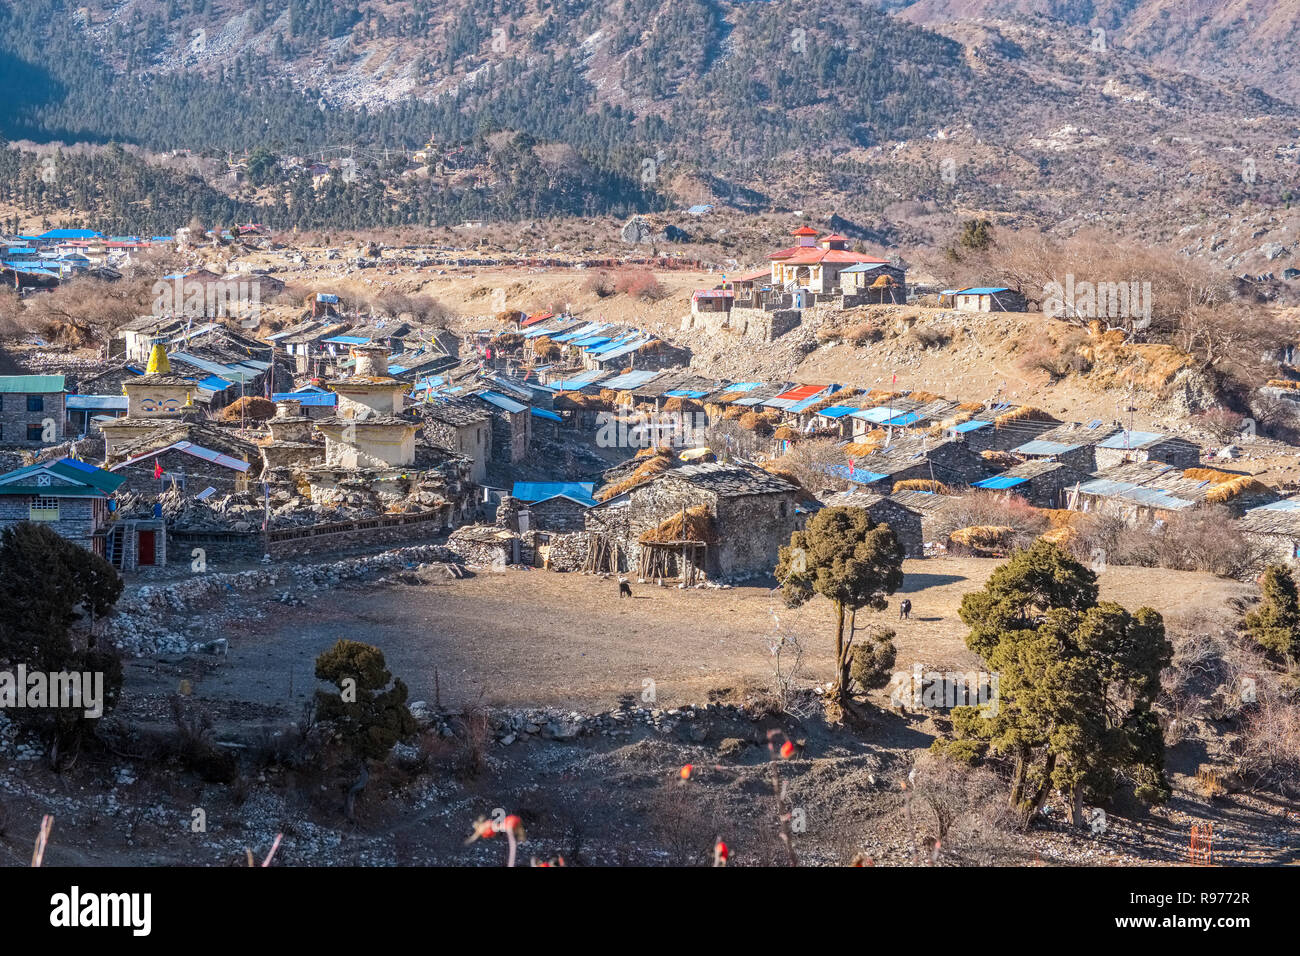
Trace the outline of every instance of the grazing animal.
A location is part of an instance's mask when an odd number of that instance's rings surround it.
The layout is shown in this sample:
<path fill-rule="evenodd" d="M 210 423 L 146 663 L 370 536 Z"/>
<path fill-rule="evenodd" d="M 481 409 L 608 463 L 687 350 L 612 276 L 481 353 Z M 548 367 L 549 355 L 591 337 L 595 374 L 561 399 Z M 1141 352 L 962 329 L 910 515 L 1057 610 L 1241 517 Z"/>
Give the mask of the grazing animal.
<path fill-rule="evenodd" d="M 900 605 L 900 619 L 910 619 L 910 614 L 912 607 L 911 599 L 903 599 Z"/>
<path fill-rule="evenodd" d="M 632 596 L 632 591 L 630 584 L 626 578 L 619 578 L 619 592 L 620 598 L 626 597 L 631 598 Z"/>

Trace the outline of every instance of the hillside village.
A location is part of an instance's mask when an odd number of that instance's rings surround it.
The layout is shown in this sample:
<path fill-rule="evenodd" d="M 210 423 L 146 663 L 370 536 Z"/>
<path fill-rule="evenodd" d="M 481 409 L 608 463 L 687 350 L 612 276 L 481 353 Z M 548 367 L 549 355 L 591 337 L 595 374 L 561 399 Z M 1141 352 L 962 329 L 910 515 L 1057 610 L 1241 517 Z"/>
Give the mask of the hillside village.
<path fill-rule="evenodd" d="M 1120 328 L 1039 311 L 1038 297 L 998 284 L 946 288 L 898 257 L 802 222 L 745 265 L 656 262 L 634 254 L 587 261 L 515 260 L 484 250 L 380 249 L 344 261 L 335 248 L 321 257 L 254 224 L 204 235 L 105 238 L 86 229 L 8 237 L 5 277 L 29 304 L 92 273 L 109 284 L 161 254 L 168 256 L 153 312 L 118 322 L 80 345 L 59 346 L 36 335 L 11 336 L 0 380 L 0 529 L 36 523 L 106 560 L 125 582 L 116 610 L 97 626 L 126 660 L 128 712 L 140 727 L 167 725 L 166 708 L 211 707 L 219 746 L 246 748 L 257 725 L 295 726 L 312 660 L 339 637 L 363 624 L 419 697 L 410 709 L 429 735 L 510 789 L 544 778 L 544 747 L 661 746 L 656 762 L 748 753 L 755 720 L 805 735 L 803 745 L 855 761 L 868 752 L 881 778 L 927 765 L 909 734 L 942 742 L 951 732 L 952 703 L 909 713 L 877 690 L 866 695 L 899 721 L 882 739 L 847 737 L 811 716 L 832 699 L 826 606 L 778 611 L 783 552 L 820 512 L 841 508 L 888 528 L 901 551 L 904 584 L 881 620 L 899 617 L 900 668 L 972 667 L 956 608 L 1001 562 L 1042 541 L 1095 572 L 1113 599 L 1153 606 L 1181 627 L 1228 627 L 1269 565 L 1300 567 L 1300 481 L 1291 476 L 1298 449 L 1238 416 L 1216 430 L 1177 404 L 1137 395 L 1133 376 L 1076 411 L 1032 401 L 993 370 L 952 358 L 952 375 L 920 385 L 914 368 L 964 325 L 1013 321 L 1044 339 L 1070 329 L 1096 359 L 1150 368 L 1163 352 L 1138 352 Z M 441 281 L 576 275 L 592 293 L 578 304 L 524 307 L 503 286 L 478 299 L 482 313 L 361 305 L 324 273 Z M 1139 824 L 1116 819 L 1113 842 L 1101 850 L 1065 827 L 1053 832 L 1050 854 L 1061 863 L 1183 858 L 1186 829 L 1201 825 L 1203 807 L 1184 794 L 1169 813 L 1174 837 L 1144 849 Z M 1274 862 L 1297 838 L 1285 821 L 1276 833 L 1252 791 L 1239 797 L 1251 824 L 1220 826 L 1224 859 Z M 1207 758 L 1173 761 L 1180 794 L 1244 761 L 1215 737 Z M 1010 862 L 1040 851 L 1007 830 L 987 845 L 968 835 L 972 860 Z M 1287 340 L 1263 389 L 1280 408 L 1300 398 Z M 1170 362 L 1161 380 L 1194 409 L 1204 388 L 1185 359 Z M 791 356 L 849 355 L 840 381 L 795 374 Z M 314 823 L 294 845 L 303 863 L 330 859 L 333 823 Z M 883 862 L 916 862 L 915 831 L 903 842 L 853 848 Z M 673 285 L 614 310 L 616 281 L 632 290 L 671 276 Z M 0 726 L 0 740 L 33 768 L 37 746 Z M 816 863 L 853 855 L 835 838 L 809 845 Z M 214 836 L 187 860 L 231 850 L 233 834 Z M 470 649 L 492 645 L 518 664 L 477 661 Z M 595 750 L 572 754 L 576 773 L 598 773 Z M 392 759 L 426 767 L 429 758 L 398 744 Z M 776 651 L 798 648 L 791 673 Z"/>

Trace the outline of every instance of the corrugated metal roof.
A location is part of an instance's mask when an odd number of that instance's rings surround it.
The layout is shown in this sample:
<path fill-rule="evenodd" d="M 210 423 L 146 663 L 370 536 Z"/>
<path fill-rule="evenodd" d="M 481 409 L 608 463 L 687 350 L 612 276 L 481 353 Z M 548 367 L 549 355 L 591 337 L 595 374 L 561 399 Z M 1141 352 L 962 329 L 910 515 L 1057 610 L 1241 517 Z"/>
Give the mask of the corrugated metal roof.
<path fill-rule="evenodd" d="M 124 395 L 69 395 L 64 402 L 68 410 L 102 410 L 106 409 L 119 410 L 127 410 L 129 399 Z"/>
<path fill-rule="evenodd" d="M 558 422 L 562 422 L 563 418 L 559 414 L 549 410 L 533 407 L 529 409 L 533 416 L 547 420 Z"/>
<path fill-rule="evenodd" d="M 0 493 L 15 494 L 38 494 L 56 496 L 74 496 L 77 492 L 64 486 L 42 486 L 34 483 L 36 475 L 47 472 L 65 480 L 75 482 L 83 489 L 88 489 L 97 494 L 110 494 L 120 487 L 125 478 L 72 458 L 65 458 L 52 462 L 40 463 L 15 470 L 0 476 Z"/>
<path fill-rule="evenodd" d="M 858 410 L 855 406 L 829 406 L 816 412 L 820 416 L 832 419 L 837 419 L 845 417 Z"/>
<path fill-rule="evenodd" d="M 27 393 L 31 394 L 60 392 L 64 390 L 64 375 L 5 375 L 0 377 L 0 393 Z"/>
<path fill-rule="evenodd" d="M 1247 512 L 1254 511 L 1300 512 L 1300 500 L 1296 499 L 1285 499 L 1251 509 Z"/>
<path fill-rule="evenodd" d="M 897 410 L 884 406 L 874 408 L 857 410 L 851 413 L 851 417 L 877 424 L 882 424 L 888 419 L 897 414 Z"/>
<path fill-rule="evenodd" d="M 287 393 L 273 393 L 273 400 L 278 402 L 290 400 L 299 402 L 303 407 L 334 407 L 337 403 L 337 396 L 333 393 L 303 392 L 291 392 Z"/>
<path fill-rule="evenodd" d="M 887 426 L 904 427 L 911 425 L 923 418 L 923 416 L 917 412 L 909 411 L 885 420 L 882 424 Z"/>
<path fill-rule="evenodd" d="M 827 473 L 860 484 L 870 484 L 888 476 L 883 473 L 877 473 L 861 469 L 850 469 L 847 465 L 831 465 L 826 468 Z"/>
<path fill-rule="evenodd" d="M 962 295 L 986 295 L 1012 291 L 1006 287 L 973 287 L 970 288 L 958 290 L 953 294 Z"/>
<path fill-rule="evenodd" d="M 1120 431 L 1099 443 L 1096 447 L 1110 449 L 1137 449 L 1166 438 L 1166 434 L 1160 433 L 1137 431 Z"/>
<path fill-rule="evenodd" d="M 814 396 L 818 395 L 827 390 L 831 386 L 823 385 L 802 385 L 788 390 L 775 396 L 775 399 L 793 402 L 798 402 Z"/>
<path fill-rule="evenodd" d="M 623 390 L 635 388 L 651 381 L 662 373 L 659 371 L 637 370 L 624 373 L 604 383 L 606 387 L 617 390 Z"/>
<path fill-rule="evenodd" d="M 491 404 L 508 412 L 515 413 L 526 411 L 528 406 L 495 392 L 487 390 L 481 392 L 477 393 L 481 398 Z"/>
<path fill-rule="evenodd" d="M 948 430 L 957 433 L 966 433 L 990 425 L 990 422 L 981 420 L 971 420 L 954 426 Z"/>
<path fill-rule="evenodd" d="M 608 374 L 606 370 L 600 369 L 593 369 L 582 373 L 572 378 L 552 383 L 558 389 L 567 391 L 579 389 L 591 384 Z"/>
<path fill-rule="evenodd" d="M 1003 475 L 1000 475 L 972 483 L 972 487 L 977 488 L 991 490 L 998 490 L 1011 488 L 1026 482 L 1026 478 Z"/>
<path fill-rule="evenodd" d="M 602 350 L 599 354 L 598 361 L 606 361 L 618 358 L 655 341 L 653 338 L 638 338 L 611 350 Z"/>
<path fill-rule="evenodd" d="M 1013 454 L 1036 455 L 1059 455 L 1083 447 L 1078 444 L 1068 444 L 1045 440 L 1035 440 L 1012 449 Z"/>
<path fill-rule="evenodd" d="M 512 497 L 531 503 L 536 503 L 558 497 L 564 497 L 589 507 L 594 507 L 597 503 L 593 496 L 595 483 L 579 482 L 515 482 L 511 493 Z"/>
<path fill-rule="evenodd" d="M 675 389 L 664 393 L 666 397 L 701 398 L 710 393 L 706 391 L 683 389 Z"/>

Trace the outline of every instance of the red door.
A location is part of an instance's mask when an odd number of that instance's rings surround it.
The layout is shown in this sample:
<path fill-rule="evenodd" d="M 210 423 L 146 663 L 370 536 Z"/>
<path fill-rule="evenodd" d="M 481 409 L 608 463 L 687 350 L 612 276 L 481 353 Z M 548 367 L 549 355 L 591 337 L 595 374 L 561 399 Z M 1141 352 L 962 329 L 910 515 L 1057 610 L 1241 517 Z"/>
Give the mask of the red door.
<path fill-rule="evenodd" d="M 138 534 L 138 565 L 143 567 L 155 565 L 155 532 L 151 530 L 140 530 Z"/>

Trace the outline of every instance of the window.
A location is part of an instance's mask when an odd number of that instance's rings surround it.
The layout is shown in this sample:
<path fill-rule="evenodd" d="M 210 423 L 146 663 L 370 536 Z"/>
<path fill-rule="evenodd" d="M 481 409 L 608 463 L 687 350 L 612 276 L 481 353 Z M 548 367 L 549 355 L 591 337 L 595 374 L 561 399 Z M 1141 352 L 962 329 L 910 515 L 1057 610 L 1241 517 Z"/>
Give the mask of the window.
<path fill-rule="evenodd" d="M 59 509 L 59 498 L 55 496 L 44 496 L 38 495 L 32 497 L 29 513 L 29 519 L 33 521 L 58 521 L 60 516 Z"/>
<path fill-rule="evenodd" d="M 27 441 L 32 442 L 41 442 L 43 439 L 43 426 L 39 424 L 28 424 L 26 427 L 26 433 Z"/>
<path fill-rule="evenodd" d="M 32 412 L 44 412 L 44 398 L 40 395 L 29 395 L 26 397 L 27 405 L 27 411 Z"/>

